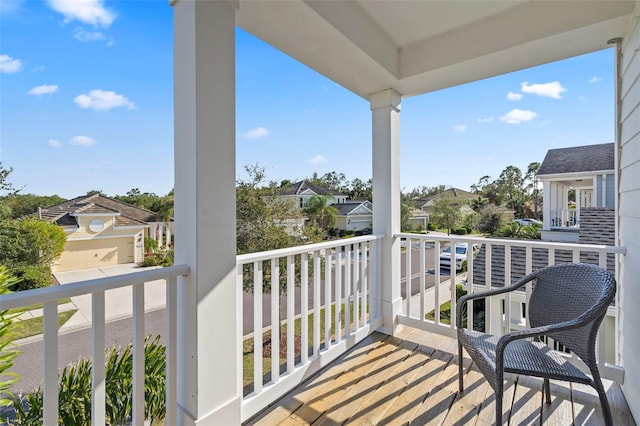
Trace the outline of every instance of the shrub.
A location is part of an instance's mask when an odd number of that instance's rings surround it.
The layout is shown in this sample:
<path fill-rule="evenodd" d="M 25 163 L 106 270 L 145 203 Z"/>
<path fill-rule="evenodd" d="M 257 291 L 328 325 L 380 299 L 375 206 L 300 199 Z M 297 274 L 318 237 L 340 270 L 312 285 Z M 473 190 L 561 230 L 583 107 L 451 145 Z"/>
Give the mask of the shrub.
<path fill-rule="evenodd" d="M 33 218 L 21 220 L 6 220 L 0 223 L 0 262 L 6 265 L 13 265 L 22 264 L 50 266 L 62 254 L 66 240 L 66 235 L 63 229 L 58 225 Z"/>
<path fill-rule="evenodd" d="M 124 349 L 113 347 L 106 351 L 105 380 L 106 420 L 109 425 L 126 424 L 130 421 L 132 413 L 132 345 L 130 342 Z M 86 425 L 91 423 L 91 360 L 81 359 L 77 363 L 66 366 L 60 374 L 59 383 L 59 423 L 66 425 Z M 165 364 L 166 366 L 165 347 L 160 342 L 160 335 L 153 338 L 149 335 L 145 340 L 145 418 L 158 421 L 164 418 L 166 409 L 165 393 L 166 387 Z M 15 413 L 14 425 L 23 425 L 42 424 L 42 412 L 43 404 L 41 388 L 39 387 L 33 391 L 20 397 L 13 397 L 9 402 Z"/>
<path fill-rule="evenodd" d="M 432 222 L 428 222 L 427 227 L 428 230 L 431 231 L 435 231 L 437 230 L 437 226 L 433 223 Z"/>
<path fill-rule="evenodd" d="M 456 235 L 465 235 L 467 232 L 466 228 L 455 228 L 450 232 Z"/>
<path fill-rule="evenodd" d="M 9 402 L 8 397 L 12 397 L 10 390 L 13 384 L 17 381 L 18 377 L 15 373 L 11 373 L 9 370 L 13 365 L 13 361 L 20 352 L 13 347 L 13 343 L 3 338 L 9 331 L 14 320 L 21 312 L 10 312 L 7 310 L 0 310 L 0 406 L 6 406 Z M 5 294 L 10 292 L 9 288 L 15 285 L 16 279 L 10 275 L 5 267 L 0 264 L 0 294 Z"/>
<path fill-rule="evenodd" d="M 145 253 L 150 254 L 156 250 L 158 249 L 158 241 L 154 239 L 149 237 L 145 237 L 144 240 L 144 247 Z"/>
<path fill-rule="evenodd" d="M 51 272 L 49 266 L 33 265 L 24 265 L 11 266 L 10 271 L 13 276 L 17 278 L 17 282 L 11 288 L 12 291 L 19 291 L 47 287 L 51 285 Z"/>

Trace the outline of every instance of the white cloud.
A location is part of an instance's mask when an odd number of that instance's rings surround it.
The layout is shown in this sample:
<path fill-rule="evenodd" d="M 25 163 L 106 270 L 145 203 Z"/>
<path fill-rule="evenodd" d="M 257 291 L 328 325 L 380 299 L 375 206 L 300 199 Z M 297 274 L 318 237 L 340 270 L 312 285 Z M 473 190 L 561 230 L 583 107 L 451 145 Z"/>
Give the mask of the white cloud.
<path fill-rule="evenodd" d="M 98 142 L 94 139 L 87 136 L 76 136 L 72 138 L 71 138 L 69 142 L 71 145 L 80 146 L 91 146 L 97 143 Z"/>
<path fill-rule="evenodd" d="M 263 127 L 259 127 L 250 130 L 244 134 L 245 137 L 249 139 L 256 139 L 264 137 L 269 135 L 269 130 Z"/>
<path fill-rule="evenodd" d="M 82 42 L 99 41 L 106 39 L 105 35 L 100 32 L 95 31 L 91 32 L 77 27 L 74 31 L 74 37 L 78 40 Z"/>
<path fill-rule="evenodd" d="M 65 18 L 64 22 L 68 23 L 76 20 L 83 23 L 92 25 L 95 27 L 109 27 L 116 18 L 115 13 L 105 8 L 102 0 L 48 0 L 49 6 L 54 10 L 62 14 Z"/>
<path fill-rule="evenodd" d="M 593 76 L 590 80 L 589 78 L 589 83 L 596 83 L 602 81 L 602 78 L 601 78 L 597 76 Z"/>
<path fill-rule="evenodd" d="M 9 74 L 18 72 L 22 70 L 22 63 L 20 59 L 14 59 L 8 55 L 4 54 L 0 56 L 0 72 Z"/>
<path fill-rule="evenodd" d="M 529 121 L 533 120 L 538 114 L 532 111 L 526 110 L 514 109 L 510 111 L 505 115 L 501 117 L 500 116 L 500 120 L 509 124 L 518 124 Z"/>
<path fill-rule="evenodd" d="M 106 111 L 118 107 L 124 107 L 128 109 L 136 109 L 136 105 L 125 96 L 111 91 L 107 91 L 96 89 L 89 92 L 90 93 L 80 95 L 74 98 L 75 103 L 82 108 L 88 108 L 96 110 Z"/>
<path fill-rule="evenodd" d="M 517 101 L 522 99 L 523 95 L 520 93 L 509 92 L 507 95 L 507 98 L 508 100 Z"/>
<path fill-rule="evenodd" d="M 63 145 L 62 144 L 59 140 L 53 139 L 49 139 L 47 143 L 48 146 L 54 148 L 59 148 Z"/>
<path fill-rule="evenodd" d="M 316 156 L 310 159 L 309 160 L 310 163 L 314 164 L 327 163 L 328 161 L 328 159 L 322 155 L 321 154 L 317 154 Z"/>
<path fill-rule="evenodd" d="M 50 94 L 54 93 L 58 91 L 58 86 L 56 85 L 41 85 L 31 88 L 27 93 L 31 95 L 35 95 L 37 96 L 46 94 Z"/>
<path fill-rule="evenodd" d="M 490 117 L 479 118 L 476 120 L 480 123 L 489 123 L 494 121 L 494 117 L 492 116 L 488 116 Z"/>
<path fill-rule="evenodd" d="M 521 82 L 521 92 L 535 94 L 539 96 L 548 97 L 556 99 L 561 99 L 562 97 L 560 94 L 568 90 L 558 81 L 548 83 L 540 84 L 530 84 L 527 82 Z"/>
<path fill-rule="evenodd" d="M 467 127 L 466 125 L 457 125 L 453 127 L 453 129 L 454 131 L 460 133 L 465 132 Z"/>
<path fill-rule="evenodd" d="M 1 0 L 0 3 L 0 11 L 3 15 L 6 14 L 18 12 L 22 7 L 23 0 Z"/>

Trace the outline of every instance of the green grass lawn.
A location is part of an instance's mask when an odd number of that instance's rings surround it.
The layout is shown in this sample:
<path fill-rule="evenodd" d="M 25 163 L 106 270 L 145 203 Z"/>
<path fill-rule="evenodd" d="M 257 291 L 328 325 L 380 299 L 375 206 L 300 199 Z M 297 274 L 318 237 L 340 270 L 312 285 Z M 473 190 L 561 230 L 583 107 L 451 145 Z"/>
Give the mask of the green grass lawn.
<path fill-rule="evenodd" d="M 43 329 L 43 316 L 24 320 L 15 320 L 12 325 L 8 333 L 1 338 L 3 342 L 16 340 L 36 335 L 41 334 Z M 77 310 L 76 309 L 58 313 L 58 328 L 60 328 Z"/>

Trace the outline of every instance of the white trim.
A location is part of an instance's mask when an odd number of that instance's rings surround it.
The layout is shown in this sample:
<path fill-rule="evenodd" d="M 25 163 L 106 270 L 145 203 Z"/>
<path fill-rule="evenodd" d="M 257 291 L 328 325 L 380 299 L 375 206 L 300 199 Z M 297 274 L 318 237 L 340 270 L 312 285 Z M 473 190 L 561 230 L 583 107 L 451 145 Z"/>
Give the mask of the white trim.
<path fill-rule="evenodd" d="M 117 238 L 134 237 L 138 235 L 140 233 L 135 233 L 137 234 L 130 234 L 112 235 L 104 236 L 82 237 L 70 239 L 67 239 L 67 242 L 76 241 L 96 240 L 97 239 L 113 239 Z"/>
<path fill-rule="evenodd" d="M 542 181 L 561 180 L 569 180 L 590 178 L 595 175 L 608 174 L 612 174 L 616 172 L 613 170 L 597 170 L 593 171 L 576 172 L 566 173 L 559 173 L 551 174 L 537 175 L 538 180 Z"/>
<path fill-rule="evenodd" d="M 114 224 L 113 228 L 116 229 L 121 230 L 130 229 L 145 228 L 149 228 L 149 226 L 148 224 L 144 225 L 134 225 L 118 226 Z"/>
<path fill-rule="evenodd" d="M 75 217 L 92 217 L 107 216 L 111 216 L 116 217 L 114 216 L 119 216 L 122 214 L 119 212 L 116 212 L 112 213 L 71 213 L 68 215 Z"/>

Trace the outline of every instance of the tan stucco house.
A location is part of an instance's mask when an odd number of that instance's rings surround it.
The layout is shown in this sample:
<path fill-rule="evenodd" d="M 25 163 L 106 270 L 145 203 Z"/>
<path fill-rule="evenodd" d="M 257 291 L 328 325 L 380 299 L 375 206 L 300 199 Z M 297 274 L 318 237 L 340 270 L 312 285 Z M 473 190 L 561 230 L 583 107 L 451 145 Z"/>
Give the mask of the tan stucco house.
<path fill-rule="evenodd" d="M 52 221 L 64 229 L 67 237 L 65 248 L 61 256 L 52 266 L 52 272 L 57 272 L 121 264 L 142 262 L 144 255 L 144 236 L 155 233 L 158 223 L 155 213 L 101 195 L 100 194 L 78 197 L 48 208 L 39 210 L 38 215 L 40 219 Z"/>

